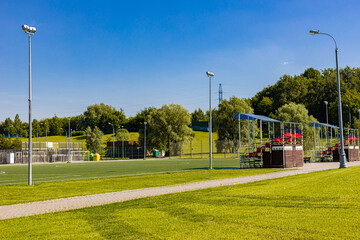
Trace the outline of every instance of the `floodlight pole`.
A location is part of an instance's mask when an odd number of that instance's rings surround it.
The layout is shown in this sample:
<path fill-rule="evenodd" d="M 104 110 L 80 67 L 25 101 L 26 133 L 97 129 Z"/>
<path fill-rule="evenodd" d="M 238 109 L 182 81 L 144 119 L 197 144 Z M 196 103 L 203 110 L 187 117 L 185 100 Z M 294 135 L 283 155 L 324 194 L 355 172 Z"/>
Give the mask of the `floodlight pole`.
<path fill-rule="evenodd" d="M 209 78 L 209 116 L 210 114 L 209 119 L 209 159 L 210 163 L 209 169 L 211 169 L 213 168 L 212 163 L 212 117 L 211 100 L 211 79 L 214 75 L 214 74 L 210 72 L 206 72 L 206 73 Z"/>
<path fill-rule="evenodd" d="M 32 111 L 32 98 L 31 79 L 31 35 L 29 32 L 29 101 L 29 144 L 28 163 L 28 185 L 32 185 L 32 115 L 31 117 Z"/>
<path fill-rule="evenodd" d="M 26 25 L 22 25 L 22 28 L 25 33 L 28 34 L 29 40 L 29 100 L 28 98 L 29 104 L 29 143 L 28 162 L 28 186 L 32 185 L 32 95 L 31 76 L 31 36 L 35 34 L 36 30 L 36 28 L 34 27 L 30 27 Z"/>
<path fill-rule="evenodd" d="M 144 161 L 146 158 L 146 127 L 147 123 L 145 120 L 144 125 Z M 169 150 L 170 152 L 170 149 Z"/>
<path fill-rule="evenodd" d="M 340 138 L 340 168 L 346 168 L 347 166 L 347 162 L 345 153 L 344 148 L 343 126 L 342 111 L 341 97 L 340 80 L 339 70 L 338 61 L 338 49 L 336 41 L 332 35 L 326 33 L 322 33 L 319 31 L 314 30 L 310 30 L 309 33 L 313 35 L 318 34 L 326 35 L 332 38 L 335 44 L 335 50 L 336 64 L 337 80 L 338 100 L 338 114 L 339 118 Z"/>

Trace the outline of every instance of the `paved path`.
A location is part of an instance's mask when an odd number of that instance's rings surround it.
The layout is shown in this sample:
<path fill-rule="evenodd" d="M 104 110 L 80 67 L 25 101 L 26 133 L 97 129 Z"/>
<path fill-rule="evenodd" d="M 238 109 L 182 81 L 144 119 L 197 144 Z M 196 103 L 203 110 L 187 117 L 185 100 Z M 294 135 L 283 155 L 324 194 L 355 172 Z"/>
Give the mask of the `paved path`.
<path fill-rule="evenodd" d="M 258 181 L 302 174 L 312 172 L 338 168 L 340 163 L 311 163 L 309 164 L 305 164 L 304 167 L 292 170 L 256 175 L 222 179 L 202 181 L 198 182 L 167 186 L 122 191 L 74 197 L 64 198 L 42 201 L 19 204 L 12 205 L 0 206 L 0 220 L 35 215 L 46 213 L 62 211 L 102 205 L 142 198 L 146 197 L 162 195 L 172 193 L 176 193 L 223 186 L 241 184 Z M 347 166 L 356 166 L 360 165 L 360 162 L 349 162 Z"/>

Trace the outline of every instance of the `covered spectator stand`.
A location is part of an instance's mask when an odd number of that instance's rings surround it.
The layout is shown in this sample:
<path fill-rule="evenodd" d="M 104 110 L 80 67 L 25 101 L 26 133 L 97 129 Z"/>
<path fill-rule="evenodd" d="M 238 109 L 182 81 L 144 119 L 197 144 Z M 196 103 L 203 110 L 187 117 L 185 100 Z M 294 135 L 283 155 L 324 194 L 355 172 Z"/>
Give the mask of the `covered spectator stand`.
<path fill-rule="evenodd" d="M 359 130 L 357 129 L 351 129 L 347 128 L 349 129 L 345 129 L 344 138 L 344 148 L 346 156 L 347 161 L 359 161 L 359 140 L 358 138 L 359 134 Z M 338 162 L 340 158 L 340 149 L 339 144 L 337 144 L 334 152 L 333 153 L 333 161 L 337 161 Z"/>
<path fill-rule="evenodd" d="M 239 136 L 240 168 L 257 166 L 266 167 L 291 167 L 302 166 L 303 162 L 303 149 L 302 144 L 303 140 L 302 135 L 302 125 L 298 123 L 282 122 L 278 120 L 259 115 L 241 113 L 237 113 L 232 117 L 239 119 Z M 245 124 L 246 127 L 241 128 L 241 124 Z M 245 130 L 247 134 L 243 134 Z"/>
<path fill-rule="evenodd" d="M 338 162 L 340 158 L 340 146 L 339 127 L 334 126 L 329 124 L 315 122 L 310 124 L 314 129 L 314 153 L 312 157 L 313 161 L 318 161 L 322 162 L 327 161 L 331 161 Z M 356 129 L 345 129 L 344 138 L 344 148 L 347 160 L 348 161 L 359 161 L 359 138 L 358 140 L 359 131 Z"/>
<path fill-rule="evenodd" d="M 314 148 L 312 156 L 312 161 L 317 162 L 322 161 L 320 162 L 329 161 L 335 161 L 336 157 L 339 162 L 339 155 L 335 151 L 339 152 L 339 127 L 328 124 L 316 122 L 312 122 L 309 126 L 313 127 L 314 131 L 314 136 L 313 140 L 314 144 Z"/>

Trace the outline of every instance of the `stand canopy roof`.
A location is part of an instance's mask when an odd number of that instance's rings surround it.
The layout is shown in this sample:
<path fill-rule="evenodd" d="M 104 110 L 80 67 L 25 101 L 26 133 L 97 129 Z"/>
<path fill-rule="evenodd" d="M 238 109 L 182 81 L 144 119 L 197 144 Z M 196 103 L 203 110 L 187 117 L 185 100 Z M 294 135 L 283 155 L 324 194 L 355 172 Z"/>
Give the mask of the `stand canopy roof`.
<path fill-rule="evenodd" d="M 237 113 L 232 117 L 234 118 L 246 120 L 260 120 L 270 122 L 276 122 L 281 123 L 281 121 L 264 116 L 260 115 L 251 114 L 241 113 Z"/>
<path fill-rule="evenodd" d="M 332 125 L 324 123 L 314 122 L 312 123 L 310 123 L 309 126 L 321 127 L 323 126 L 333 128 L 338 129 L 339 127 Z"/>

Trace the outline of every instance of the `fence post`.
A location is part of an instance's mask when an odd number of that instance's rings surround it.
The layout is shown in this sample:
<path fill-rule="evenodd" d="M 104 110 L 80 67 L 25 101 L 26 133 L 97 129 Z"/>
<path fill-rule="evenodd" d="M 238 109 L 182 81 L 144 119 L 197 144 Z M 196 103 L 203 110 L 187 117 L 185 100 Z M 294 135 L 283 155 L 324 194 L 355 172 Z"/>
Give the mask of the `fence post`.
<path fill-rule="evenodd" d="M 182 142 L 180 142 L 180 160 L 182 157 Z"/>
<path fill-rule="evenodd" d="M 191 158 L 193 158 L 193 153 L 192 140 L 190 140 L 191 154 Z"/>

